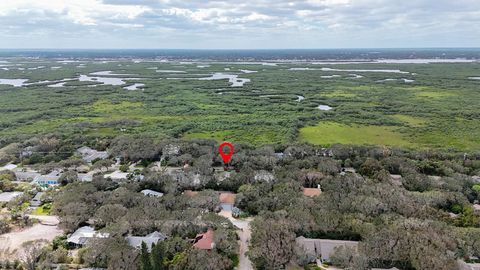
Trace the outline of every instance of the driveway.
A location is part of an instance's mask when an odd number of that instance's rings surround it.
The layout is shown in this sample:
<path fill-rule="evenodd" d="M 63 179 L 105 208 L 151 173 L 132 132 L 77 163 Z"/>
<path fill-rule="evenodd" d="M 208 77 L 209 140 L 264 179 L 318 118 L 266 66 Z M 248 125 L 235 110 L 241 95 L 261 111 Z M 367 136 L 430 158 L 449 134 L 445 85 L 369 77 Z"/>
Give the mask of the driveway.
<path fill-rule="evenodd" d="M 239 237 L 239 244 L 240 248 L 239 253 L 239 264 L 236 270 L 252 270 L 254 269 L 251 262 L 246 254 L 248 250 L 249 243 L 251 238 L 251 234 L 250 223 L 253 219 L 252 218 L 244 219 L 237 219 L 233 218 L 230 211 L 225 211 L 223 210 L 218 214 L 229 219 L 232 224 L 238 228 L 237 233 Z"/>

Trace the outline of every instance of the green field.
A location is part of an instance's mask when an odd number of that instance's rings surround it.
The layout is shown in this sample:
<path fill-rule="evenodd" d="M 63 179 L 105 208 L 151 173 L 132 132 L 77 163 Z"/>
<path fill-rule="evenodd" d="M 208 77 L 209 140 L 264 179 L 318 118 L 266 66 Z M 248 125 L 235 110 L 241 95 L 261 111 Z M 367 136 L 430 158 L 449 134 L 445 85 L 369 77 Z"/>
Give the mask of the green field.
<path fill-rule="evenodd" d="M 300 140 L 321 145 L 330 145 L 338 143 L 343 144 L 355 144 L 378 145 L 412 147 L 414 144 L 408 141 L 395 127 L 387 126 L 374 126 L 348 125 L 332 122 L 323 122 L 314 126 L 310 126 L 300 129 Z"/>
<path fill-rule="evenodd" d="M 258 145 L 295 142 L 305 142 L 328 145 L 336 143 L 355 144 L 382 144 L 394 146 L 470 149 L 480 149 L 480 110 L 480 82 L 467 78 L 480 75 L 480 63 L 408 64 L 377 64 L 373 63 L 330 65 L 314 65 L 306 63 L 280 63 L 275 66 L 266 66 L 261 64 L 231 63 L 137 62 L 127 61 L 99 62 L 85 61 L 81 68 L 77 62 L 60 64 L 54 61 L 25 59 L 9 59 L 11 63 L 25 69 L 0 70 L 0 79 L 29 79 L 28 83 L 48 80 L 52 81 L 20 87 L 0 85 L 0 142 L 4 144 L 44 134 L 54 133 L 68 136 L 84 136 L 90 138 L 143 135 L 155 138 L 210 138 Z M 107 85 L 97 81 L 78 81 L 78 77 L 99 71 L 113 71 L 113 73 L 130 75 L 102 76 L 124 79 L 125 85 Z M 241 87 L 231 87 L 228 80 L 199 80 L 216 72 L 238 74 L 239 78 L 252 80 Z M 406 73 L 394 73 L 341 71 L 341 70 L 398 69 Z M 130 91 L 123 88 L 140 82 L 145 85 L 141 90 Z M 66 78 L 70 80 L 62 87 L 47 87 L 55 82 Z M 334 109 L 328 111 L 318 110 L 318 105 L 328 105 Z M 298 67 L 312 68 L 310 70 L 289 70 Z M 320 70 L 323 66 L 340 71 Z M 46 68 L 27 70 L 38 65 Z M 257 71 L 254 73 L 245 73 L 241 70 Z M 327 76 L 340 75 L 331 79 Z M 407 83 L 403 79 L 414 80 Z M 363 76 L 354 78 L 353 74 Z"/>

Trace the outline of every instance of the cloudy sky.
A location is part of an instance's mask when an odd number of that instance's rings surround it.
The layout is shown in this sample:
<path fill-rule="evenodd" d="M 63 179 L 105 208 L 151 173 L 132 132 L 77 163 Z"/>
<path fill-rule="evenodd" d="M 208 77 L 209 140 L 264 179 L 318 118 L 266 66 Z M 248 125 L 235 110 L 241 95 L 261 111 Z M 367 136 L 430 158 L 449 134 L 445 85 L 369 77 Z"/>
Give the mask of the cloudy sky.
<path fill-rule="evenodd" d="M 480 0 L 269 0 L 89 0 L 0 0 L 0 48 L 187 48 L 210 49 L 226 48 L 233 49 L 270 48 L 330 48 L 431 47 L 480 47 Z"/>

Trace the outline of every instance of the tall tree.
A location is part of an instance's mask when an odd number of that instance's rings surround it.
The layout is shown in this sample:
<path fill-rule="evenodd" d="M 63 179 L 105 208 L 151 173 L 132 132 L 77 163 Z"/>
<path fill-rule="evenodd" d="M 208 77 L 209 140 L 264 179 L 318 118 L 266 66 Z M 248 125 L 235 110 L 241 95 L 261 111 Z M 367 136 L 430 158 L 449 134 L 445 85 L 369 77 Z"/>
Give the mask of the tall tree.
<path fill-rule="evenodd" d="M 280 216 L 274 216 L 265 218 L 259 217 L 252 222 L 252 237 L 249 256 L 258 269 L 281 269 L 292 259 L 294 255 L 295 235 L 292 224 L 285 218 Z"/>
<path fill-rule="evenodd" d="M 165 268 L 163 262 L 164 257 L 165 253 L 164 246 L 162 243 L 158 243 L 158 244 L 152 247 L 151 256 L 151 261 L 152 269 L 155 270 L 164 270 Z"/>
<path fill-rule="evenodd" d="M 140 261 L 141 265 L 141 270 L 153 270 L 150 254 L 148 251 L 148 250 L 147 246 L 145 242 L 142 242 L 141 249 Z"/>

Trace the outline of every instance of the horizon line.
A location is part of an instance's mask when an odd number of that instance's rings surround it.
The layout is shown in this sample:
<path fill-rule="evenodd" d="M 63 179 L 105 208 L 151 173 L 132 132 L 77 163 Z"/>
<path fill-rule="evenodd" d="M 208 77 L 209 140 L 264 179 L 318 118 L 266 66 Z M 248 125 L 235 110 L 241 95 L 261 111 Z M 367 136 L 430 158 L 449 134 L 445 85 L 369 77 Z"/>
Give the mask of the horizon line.
<path fill-rule="evenodd" d="M 319 48 L 55 48 L 51 47 L 45 48 L 35 48 L 0 48 L 0 52 L 2 50 L 6 51 L 9 50 L 26 50 L 30 51 L 43 50 L 48 50 L 52 51 L 57 50 L 186 50 L 209 51 L 240 51 L 281 50 L 343 50 L 341 49 L 350 50 L 387 50 L 385 49 L 392 50 L 390 49 L 397 50 L 420 49 L 480 49 L 480 47 L 341 47 Z"/>

